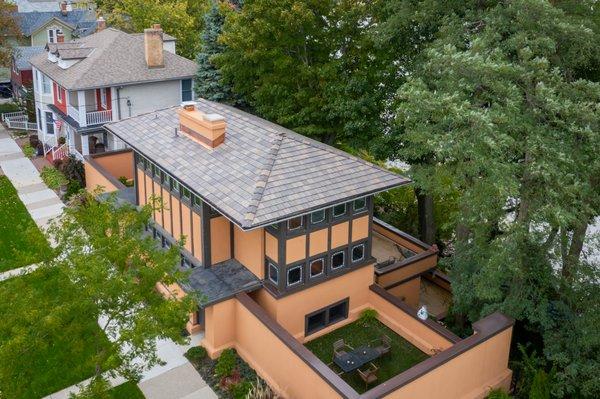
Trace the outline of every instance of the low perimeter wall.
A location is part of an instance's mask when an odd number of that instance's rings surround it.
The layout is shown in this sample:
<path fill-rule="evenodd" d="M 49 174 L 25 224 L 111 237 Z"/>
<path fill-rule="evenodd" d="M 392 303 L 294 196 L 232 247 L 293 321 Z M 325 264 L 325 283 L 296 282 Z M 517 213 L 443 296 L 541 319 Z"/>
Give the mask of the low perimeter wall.
<path fill-rule="evenodd" d="M 101 186 L 105 192 L 111 192 L 125 188 L 125 185 L 117 179 L 122 176 L 129 180 L 133 179 L 133 152 L 130 149 L 115 151 L 85 156 L 85 167 L 86 189 L 91 192 Z"/>
<path fill-rule="evenodd" d="M 491 389 L 500 387 L 508 390 L 511 378 L 511 370 L 507 368 L 513 321 L 500 313 L 493 314 L 473 324 L 475 334 L 465 339 L 461 339 L 431 320 L 422 321 L 415 316 L 414 311 L 380 287 L 375 285 L 370 287 L 370 306 L 377 310 L 382 321 L 425 352 L 436 354 L 402 373 L 360 395 L 280 325 L 274 321 L 262 307 L 244 292 L 226 302 L 229 323 L 213 327 L 229 329 L 229 335 L 218 348 L 233 347 L 283 398 L 353 398 L 433 399 L 472 398 L 483 398 Z"/>

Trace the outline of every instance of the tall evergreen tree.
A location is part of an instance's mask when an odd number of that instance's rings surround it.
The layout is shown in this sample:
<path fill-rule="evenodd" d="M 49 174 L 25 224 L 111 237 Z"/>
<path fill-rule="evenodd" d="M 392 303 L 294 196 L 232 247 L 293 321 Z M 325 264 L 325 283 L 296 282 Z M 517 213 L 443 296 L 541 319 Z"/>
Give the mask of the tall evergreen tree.
<path fill-rule="evenodd" d="M 196 58 L 198 65 L 198 70 L 195 79 L 195 91 L 197 96 L 213 101 L 227 103 L 233 105 L 241 105 L 240 97 L 234 94 L 230 86 L 224 81 L 220 71 L 213 61 L 215 55 L 222 54 L 226 47 L 218 41 L 221 33 L 225 18 L 224 11 L 219 5 L 216 0 L 213 0 L 210 8 L 204 17 L 204 28 L 201 35 L 201 48 Z M 233 7 L 237 8 L 240 4 L 228 3 Z"/>

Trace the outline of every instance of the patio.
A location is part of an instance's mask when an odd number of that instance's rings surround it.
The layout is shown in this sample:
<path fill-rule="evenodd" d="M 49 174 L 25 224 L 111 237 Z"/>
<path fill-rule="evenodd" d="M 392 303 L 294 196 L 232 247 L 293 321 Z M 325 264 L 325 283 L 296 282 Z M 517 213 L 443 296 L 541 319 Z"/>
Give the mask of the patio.
<path fill-rule="evenodd" d="M 364 320 L 360 319 L 332 332 L 315 339 L 304 345 L 321 360 L 332 368 L 346 382 L 359 393 L 363 393 L 369 389 L 384 382 L 428 358 L 428 356 L 392 330 L 376 319 Z M 377 380 L 369 384 L 367 389 L 365 382 L 357 370 L 345 372 L 334 362 L 334 343 L 341 339 L 354 350 L 345 347 L 344 351 L 351 352 L 363 352 L 362 349 L 369 351 L 374 347 L 382 344 L 377 342 L 383 335 L 390 338 L 390 349 L 388 353 L 380 356 L 374 356 L 373 360 L 359 368 L 363 371 L 370 368 L 370 363 L 377 368 L 375 372 Z"/>

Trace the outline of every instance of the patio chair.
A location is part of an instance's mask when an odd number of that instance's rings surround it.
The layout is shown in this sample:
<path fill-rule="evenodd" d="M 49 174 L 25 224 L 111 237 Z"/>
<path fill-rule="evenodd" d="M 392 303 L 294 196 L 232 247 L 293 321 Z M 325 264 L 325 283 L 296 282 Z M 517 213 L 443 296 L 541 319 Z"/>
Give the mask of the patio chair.
<path fill-rule="evenodd" d="M 368 368 L 364 370 L 359 369 L 357 370 L 361 379 L 365 382 L 365 390 L 369 389 L 368 388 L 368 385 L 374 383 L 378 380 L 377 373 L 379 369 L 377 366 L 372 363 L 369 363 L 369 368 Z"/>
<path fill-rule="evenodd" d="M 344 372 L 343 370 L 339 371 L 338 372 L 339 368 L 334 362 L 331 362 L 326 365 L 339 376 L 341 376 L 345 373 Z"/>
<path fill-rule="evenodd" d="M 382 335 L 381 337 L 371 341 L 372 344 L 379 353 L 381 357 L 382 356 L 390 353 L 391 349 L 391 341 L 390 337 L 386 335 Z"/>
<path fill-rule="evenodd" d="M 345 343 L 344 339 L 339 339 L 333 343 L 333 356 L 334 360 L 335 358 L 346 354 L 347 353 L 347 349 L 352 350 L 353 350 L 353 348 L 347 344 Z"/>

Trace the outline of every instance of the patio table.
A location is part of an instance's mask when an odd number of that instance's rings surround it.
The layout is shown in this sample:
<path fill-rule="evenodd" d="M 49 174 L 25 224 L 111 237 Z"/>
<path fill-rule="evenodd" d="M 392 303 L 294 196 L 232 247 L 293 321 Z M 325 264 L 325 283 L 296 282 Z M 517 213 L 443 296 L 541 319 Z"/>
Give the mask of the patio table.
<path fill-rule="evenodd" d="M 378 358 L 381 354 L 374 348 L 366 345 L 357 348 L 353 350 L 342 355 L 338 356 L 334 358 L 334 363 L 342 369 L 346 373 L 353 371 L 374 360 Z"/>

